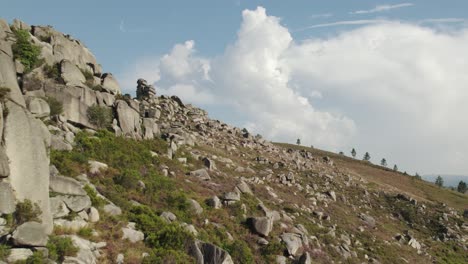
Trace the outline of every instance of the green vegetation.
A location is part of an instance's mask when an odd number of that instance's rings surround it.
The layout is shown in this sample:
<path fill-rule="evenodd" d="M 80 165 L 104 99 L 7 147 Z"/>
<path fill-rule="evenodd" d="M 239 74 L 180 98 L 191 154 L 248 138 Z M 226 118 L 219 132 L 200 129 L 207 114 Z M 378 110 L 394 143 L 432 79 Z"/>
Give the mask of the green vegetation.
<path fill-rule="evenodd" d="M 355 149 L 354 148 L 351 150 L 351 154 L 353 158 L 355 158 L 357 153 Z"/>
<path fill-rule="evenodd" d="M 380 164 L 382 165 L 380 166 L 387 167 L 387 162 L 385 158 L 382 159 Z"/>
<path fill-rule="evenodd" d="M 467 185 L 464 181 L 460 181 L 457 187 L 457 191 L 461 193 L 465 193 L 468 189 Z"/>
<path fill-rule="evenodd" d="M 234 242 L 226 247 L 226 249 L 230 254 L 235 264 L 236 263 L 254 263 L 254 257 L 252 252 L 248 245 L 245 241 L 241 240 L 235 240 Z"/>
<path fill-rule="evenodd" d="M 37 204 L 33 204 L 30 200 L 26 199 L 22 202 L 18 202 L 16 205 L 16 209 L 14 213 L 14 217 L 17 225 L 21 225 L 21 224 L 26 222 L 33 221 L 40 222 L 39 216 L 43 213 Z"/>
<path fill-rule="evenodd" d="M 8 245 L 4 244 L 0 244 L 0 261 L 6 261 L 6 259 L 9 255 L 10 251 L 10 247 Z"/>
<path fill-rule="evenodd" d="M 64 83 L 60 73 L 60 64 L 58 63 L 52 65 L 46 64 L 43 67 L 43 71 L 46 77 L 58 81 L 56 82 Z"/>
<path fill-rule="evenodd" d="M 98 196 L 96 191 L 91 187 L 88 185 L 87 185 L 82 189 L 84 189 L 89 197 L 90 197 L 92 204 L 95 208 L 99 208 L 105 205 L 106 203 L 106 201 L 102 198 Z"/>
<path fill-rule="evenodd" d="M 438 175 L 435 181 L 435 184 L 440 187 L 443 187 L 444 183 L 444 182 L 443 178 L 439 175 L 439 177 Z"/>
<path fill-rule="evenodd" d="M 34 45 L 31 41 L 29 32 L 26 30 L 19 29 L 13 31 L 16 38 L 16 42 L 12 45 L 12 49 L 15 59 L 17 59 L 24 65 L 26 73 L 29 72 L 40 64 L 42 62 L 39 58 L 41 52 L 40 47 Z"/>
<path fill-rule="evenodd" d="M 138 228 L 143 231 L 146 235 L 145 243 L 155 250 L 151 259 L 156 258 L 166 258 L 168 255 L 163 252 L 170 250 L 175 252 L 178 257 L 187 258 L 185 251 L 193 239 L 193 235 L 187 231 L 177 223 L 167 223 L 163 220 L 149 208 L 146 206 L 139 206 L 131 208 L 129 215 L 129 220 L 136 222 Z"/>
<path fill-rule="evenodd" d="M 47 248 L 49 252 L 49 258 L 55 261 L 63 262 L 65 256 L 74 256 L 77 254 L 78 250 L 73 244 L 71 238 L 67 237 L 54 236 L 50 236 L 47 244 Z"/>
<path fill-rule="evenodd" d="M 50 109 L 50 116 L 55 116 L 59 115 L 63 113 L 63 103 L 57 100 L 56 98 L 52 97 L 47 97 L 46 100 L 49 105 Z"/>
<path fill-rule="evenodd" d="M 110 126 L 112 122 L 112 114 L 111 109 L 105 106 L 94 105 L 90 107 L 89 107 L 87 111 L 87 115 L 89 119 L 90 123 L 101 129 L 110 127 Z"/>
<path fill-rule="evenodd" d="M 7 97 L 11 90 L 10 88 L 4 87 L 0 87 L 0 101 L 5 101 L 6 97 Z"/>
<path fill-rule="evenodd" d="M 93 229 L 89 227 L 84 227 L 80 229 L 77 233 L 79 236 L 87 239 L 91 238 L 93 234 Z"/>
<path fill-rule="evenodd" d="M 92 72 L 88 70 L 80 69 L 80 70 L 85 78 L 87 82 L 93 82 L 93 74 Z"/>
<path fill-rule="evenodd" d="M 363 160 L 365 161 L 369 161 L 371 158 L 370 154 L 367 152 L 364 154 Z"/>

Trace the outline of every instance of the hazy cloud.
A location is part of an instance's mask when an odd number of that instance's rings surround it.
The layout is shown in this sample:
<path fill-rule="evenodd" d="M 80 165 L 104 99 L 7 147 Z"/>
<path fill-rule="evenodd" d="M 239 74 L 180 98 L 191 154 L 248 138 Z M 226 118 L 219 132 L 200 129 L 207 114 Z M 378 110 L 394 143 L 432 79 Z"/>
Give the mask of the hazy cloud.
<path fill-rule="evenodd" d="M 414 4 L 412 3 L 400 3 L 402 4 L 388 5 L 379 5 L 374 8 L 367 10 L 363 10 L 353 11 L 349 13 L 351 14 L 367 14 L 381 12 L 397 9 L 401 8 L 414 6 Z"/>
<path fill-rule="evenodd" d="M 327 23 L 317 24 L 309 26 L 295 30 L 296 31 L 302 31 L 315 28 L 330 27 L 346 25 L 363 25 L 374 24 L 390 22 L 388 20 L 376 19 L 371 19 L 369 20 L 353 20 L 339 21 Z"/>

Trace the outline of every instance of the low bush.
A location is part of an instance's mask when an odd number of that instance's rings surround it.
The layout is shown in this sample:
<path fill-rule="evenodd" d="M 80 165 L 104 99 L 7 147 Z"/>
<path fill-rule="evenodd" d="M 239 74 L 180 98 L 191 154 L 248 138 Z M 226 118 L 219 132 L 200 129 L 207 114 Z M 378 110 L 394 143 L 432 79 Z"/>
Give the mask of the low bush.
<path fill-rule="evenodd" d="M 226 247 L 226 249 L 230 254 L 235 264 L 236 263 L 254 263 L 254 257 L 252 252 L 248 245 L 245 241 L 241 240 L 236 240 L 231 244 Z"/>
<path fill-rule="evenodd" d="M 49 105 L 50 109 L 50 116 L 55 116 L 59 115 L 63 113 L 63 103 L 57 100 L 56 98 L 52 97 L 47 97 L 46 100 Z"/>
<path fill-rule="evenodd" d="M 55 261 L 63 262 L 65 257 L 68 256 L 74 256 L 78 253 L 78 248 L 74 246 L 72 241 L 71 238 L 67 237 L 54 236 L 50 236 L 47 244 L 47 248 L 49 252 L 49 258 Z"/>
<path fill-rule="evenodd" d="M 88 185 L 86 185 L 83 189 L 85 190 L 87 194 L 90 198 L 92 203 L 92 206 L 99 208 L 105 205 L 106 203 L 106 201 L 102 198 L 98 196 L 96 191 L 91 187 Z"/>
<path fill-rule="evenodd" d="M 63 79 L 61 78 L 60 69 L 60 64 L 57 63 L 52 65 L 46 64 L 43 67 L 43 71 L 46 77 L 57 81 L 61 83 L 64 83 Z"/>
<path fill-rule="evenodd" d="M 0 260 L 2 261 L 6 261 L 6 258 L 9 256 L 10 252 L 10 248 L 9 246 L 4 244 L 0 244 Z"/>
<path fill-rule="evenodd" d="M 149 256 L 144 258 L 142 262 L 144 264 L 163 263 L 167 264 L 190 263 L 195 263 L 195 260 L 190 256 L 185 253 L 185 252 L 168 249 L 156 249 L 151 252 Z"/>
<path fill-rule="evenodd" d="M 19 29 L 13 31 L 16 38 L 16 42 L 12 45 L 12 49 L 13 53 L 15 59 L 17 59 L 24 65 L 26 74 L 36 67 L 42 62 L 39 57 L 41 52 L 40 47 L 34 45 L 31 41 L 29 32 L 26 30 Z"/>
<path fill-rule="evenodd" d="M 16 209 L 14 215 L 15 220 L 17 225 L 20 225 L 26 222 L 33 221 L 40 222 L 39 216 L 43 213 L 37 204 L 33 204 L 30 200 L 26 199 L 22 202 L 18 202 L 16 205 Z"/>
<path fill-rule="evenodd" d="M 113 115 L 112 117 L 112 112 L 110 108 L 103 106 L 93 105 L 88 108 L 87 112 L 87 116 L 89 120 L 90 123 L 101 129 L 105 128 L 109 128 L 112 123 Z"/>

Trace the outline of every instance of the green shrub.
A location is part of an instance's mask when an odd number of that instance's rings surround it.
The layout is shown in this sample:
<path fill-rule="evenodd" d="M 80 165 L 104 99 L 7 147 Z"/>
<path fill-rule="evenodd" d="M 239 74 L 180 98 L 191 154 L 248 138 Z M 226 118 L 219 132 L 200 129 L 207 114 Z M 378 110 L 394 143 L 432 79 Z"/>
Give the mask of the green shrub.
<path fill-rule="evenodd" d="M 49 105 L 50 109 L 50 116 L 55 116 L 59 115 L 63 113 L 63 103 L 57 100 L 56 98 L 52 97 L 47 97 L 46 100 Z"/>
<path fill-rule="evenodd" d="M 151 252 L 149 256 L 144 258 L 142 262 L 144 264 L 163 263 L 168 264 L 191 263 L 195 263 L 195 260 L 184 252 L 183 251 L 179 251 L 168 249 L 156 249 Z"/>
<path fill-rule="evenodd" d="M 14 215 L 16 222 L 16 224 L 21 225 L 21 224 L 26 222 L 33 221 L 40 222 L 39 216 L 43 213 L 37 204 L 33 204 L 30 200 L 26 199 L 22 202 L 18 202 L 16 205 L 16 209 Z"/>
<path fill-rule="evenodd" d="M 27 264 L 44 264 L 48 263 L 44 257 L 43 253 L 40 251 L 35 251 L 32 256 L 28 257 L 24 263 Z M 18 262 L 15 263 L 18 264 Z M 22 263 L 21 261 L 20 263 Z"/>
<path fill-rule="evenodd" d="M 24 65 L 26 73 L 30 71 L 40 64 L 39 56 L 41 52 L 40 47 L 34 45 L 31 41 L 29 32 L 26 30 L 19 29 L 13 31 L 16 38 L 16 42 L 12 45 L 12 49 L 15 59 L 17 59 Z"/>
<path fill-rule="evenodd" d="M 128 189 L 134 189 L 138 187 L 138 181 L 140 178 L 139 172 L 135 170 L 131 169 L 126 169 L 121 173 L 113 177 L 114 182 Z"/>
<path fill-rule="evenodd" d="M 45 64 L 43 67 L 43 71 L 46 77 L 53 79 L 61 83 L 63 83 L 64 82 L 61 76 L 60 71 L 60 64 L 57 63 L 53 65 Z"/>
<path fill-rule="evenodd" d="M 263 248 L 262 249 L 261 251 L 262 255 L 266 256 L 271 255 L 283 255 L 285 249 L 284 245 L 280 242 L 276 241 L 271 241 L 270 243 Z"/>
<path fill-rule="evenodd" d="M 9 246 L 4 244 L 0 244 L 0 260 L 5 261 L 8 256 L 9 256 L 10 252 L 10 248 Z"/>
<path fill-rule="evenodd" d="M 51 150 L 50 155 L 50 164 L 55 166 L 63 175 L 71 176 L 73 177 L 78 175 L 82 173 L 86 170 L 87 166 L 88 159 L 84 153 L 73 151 L 67 152 L 69 151 L 63 151 Z"/>
<path fill-rule="evenodd" d="M 84 227 L 80 229 L 77 234 L 82 237 L 85 238 L 90 239 L 88 238 L 92 237 L 93 233 L 93 229 L 88 227 Z"/>
<path fill-rule="evenodd" d="M 93 73 L 88 70 L 80 69 L 80 70 L 82 73 L 86 80 L 87 81 L 93 81 L 94 77 L 93 79 Z"/>
<path fill-rule="evenodd" d="M 90 198 L 92 203 L 92 206 L 99 208 L 105 205 L 106 203 L 106 201 L 102 198 L 98 196 L 96 191 L 91 187 L 88 185 L 86 185 L 83 189 L 85 190 L 87 194 Z"/>
<path fill-rule="evenodd" d="M 254 257 L 252 252 L 248 245 L 245 241 L 241 240 L 236 240 L 231 244 L 226 247 L 226 249 L 230 254 L 233 259 L 234 263 L 254 263 Z"/>
<path fill-rule="evenodd" d="M 175 250 L 179 250 L 183 251 L 187 247 L 189 242 L 193 239 L 193 236 L 181 226 L 177 223 L 169 223 L 171 224 L 166 224 L 161 227 L 157 232 L 149 234 L 145 241 L 146 241 L 147 245 L 154 248 L 170 249 Z"/>
<path fill-rule="evenodd" d="M 78 248 L 73 245 L 71 238 L 68 237 L 50 236 L 48 241 L 47 246 L 46 246 L 49 252 L 49 258 L 55 261 L 63 262 L 65 256 L 74 256 L 78 253 Z"/>
<path fill-rule="evenodd" d="M 188 243 L 193 239 L 193 235 L 191 234 L 178 224 L 174 223 L 167 223 L 160 218 L 153 210 L 146 206 L 138 206 L 131 209 L 129 213 L 129 220 L 135 222 L 138 228 L 144 232 L 147 237 L 145 241 L 147 245 L 153 248 L 157 248 L 177 250 L 184 250 Z"/>
<path fill-rule="evenodd" d="M 101 129 L 110 127 L 113 118 L 112 113 L 110 108 L 103 106 L 94 105 L 90 107 L 89 107 L 87 111 L 87 116 L 89 119 L 90 123 Z"/>

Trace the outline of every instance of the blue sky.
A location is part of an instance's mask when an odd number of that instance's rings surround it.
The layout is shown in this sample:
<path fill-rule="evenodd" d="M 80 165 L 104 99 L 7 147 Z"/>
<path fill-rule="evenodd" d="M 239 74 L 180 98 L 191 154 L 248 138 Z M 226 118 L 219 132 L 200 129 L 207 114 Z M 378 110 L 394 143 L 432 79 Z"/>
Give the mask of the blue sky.
<path fill-rule="evenodd" d="M 290 28 L 295 39 L 299 40 L 313 36 L 329 35 L 341 30 L 345 30 L 351 26 L 321 28 L 302 31 L 293 31 L 312 25 L 339 21 L 381 18 L 410 20 L 415 21 L 430 18 L 466 18 L 468 14 L 463 10 L 468 10 L 468 2 L 462 0 L 438 1 L 410 1 L 414 6 L 386 11 L 359 15 L 348 14 L 357 10 L 369 10 L 378 5 L 394 5 L 410 2 L 400 1 L 372 1 L 368 0 L 350 1 L 331 0 L 327 1 L 306 0 L 296 1 L 266 1 L 216 0 L 184 1 L 179 0 L 163 1 L 91 1 L 87 0 L 73 1 L 48 0 L 44 1 L 27 0 L 19 1 L 3 1 L 1 17 L 10 21 L 14 18 L 20 18 L 30 24 L 40 25 L 49 24 L 63 32 L 69 33 L 80 39 L 89 46 L 106 69 L 111 72 L 120 72 L 123 65 L 136 57 L 166 53 L 176 43 L 191 39 L 197 41 L 197 50 L 202 54 L 209 56 L 218 54 L 224 50 L 227 44 L 233 41 L 242 19 L 241 14 L 242 10 L 264 6 L 271 15 L 281 17 L 283 24 Z M 122 23 L 127 32 L 122 32 L 120 27 Z"/>
<path fill-rule="evenodd" d="M 351 148 L 357 148 L 359 158 L 368 150 L 375 164 L 385 157 L 390 165 L 397 164 L 400 169 L 421 174 L 468 174 L 468 139 L 468 117 L 460 113 L 468 113 L 468 75 L 465 71 L 468 67 L 468 2 L 460 0 L 442 1 L 335 1 L 72 1 L 3 1 L 1 17 L 11 22 L 14 17 L 33 25 L 48 24 L 83 41 L 93 52 L 106 71 L 115 74 L 125 92 L 133 92 L 136 78 L 143 77 L 156 85 L 158 93 L 175 94 L 187 102 L 191 102 L 208 110 L 211 116 L 261 134 L 271 140 L 293 142 L 299 137 L 304 144 L 348 153 Z"/>

